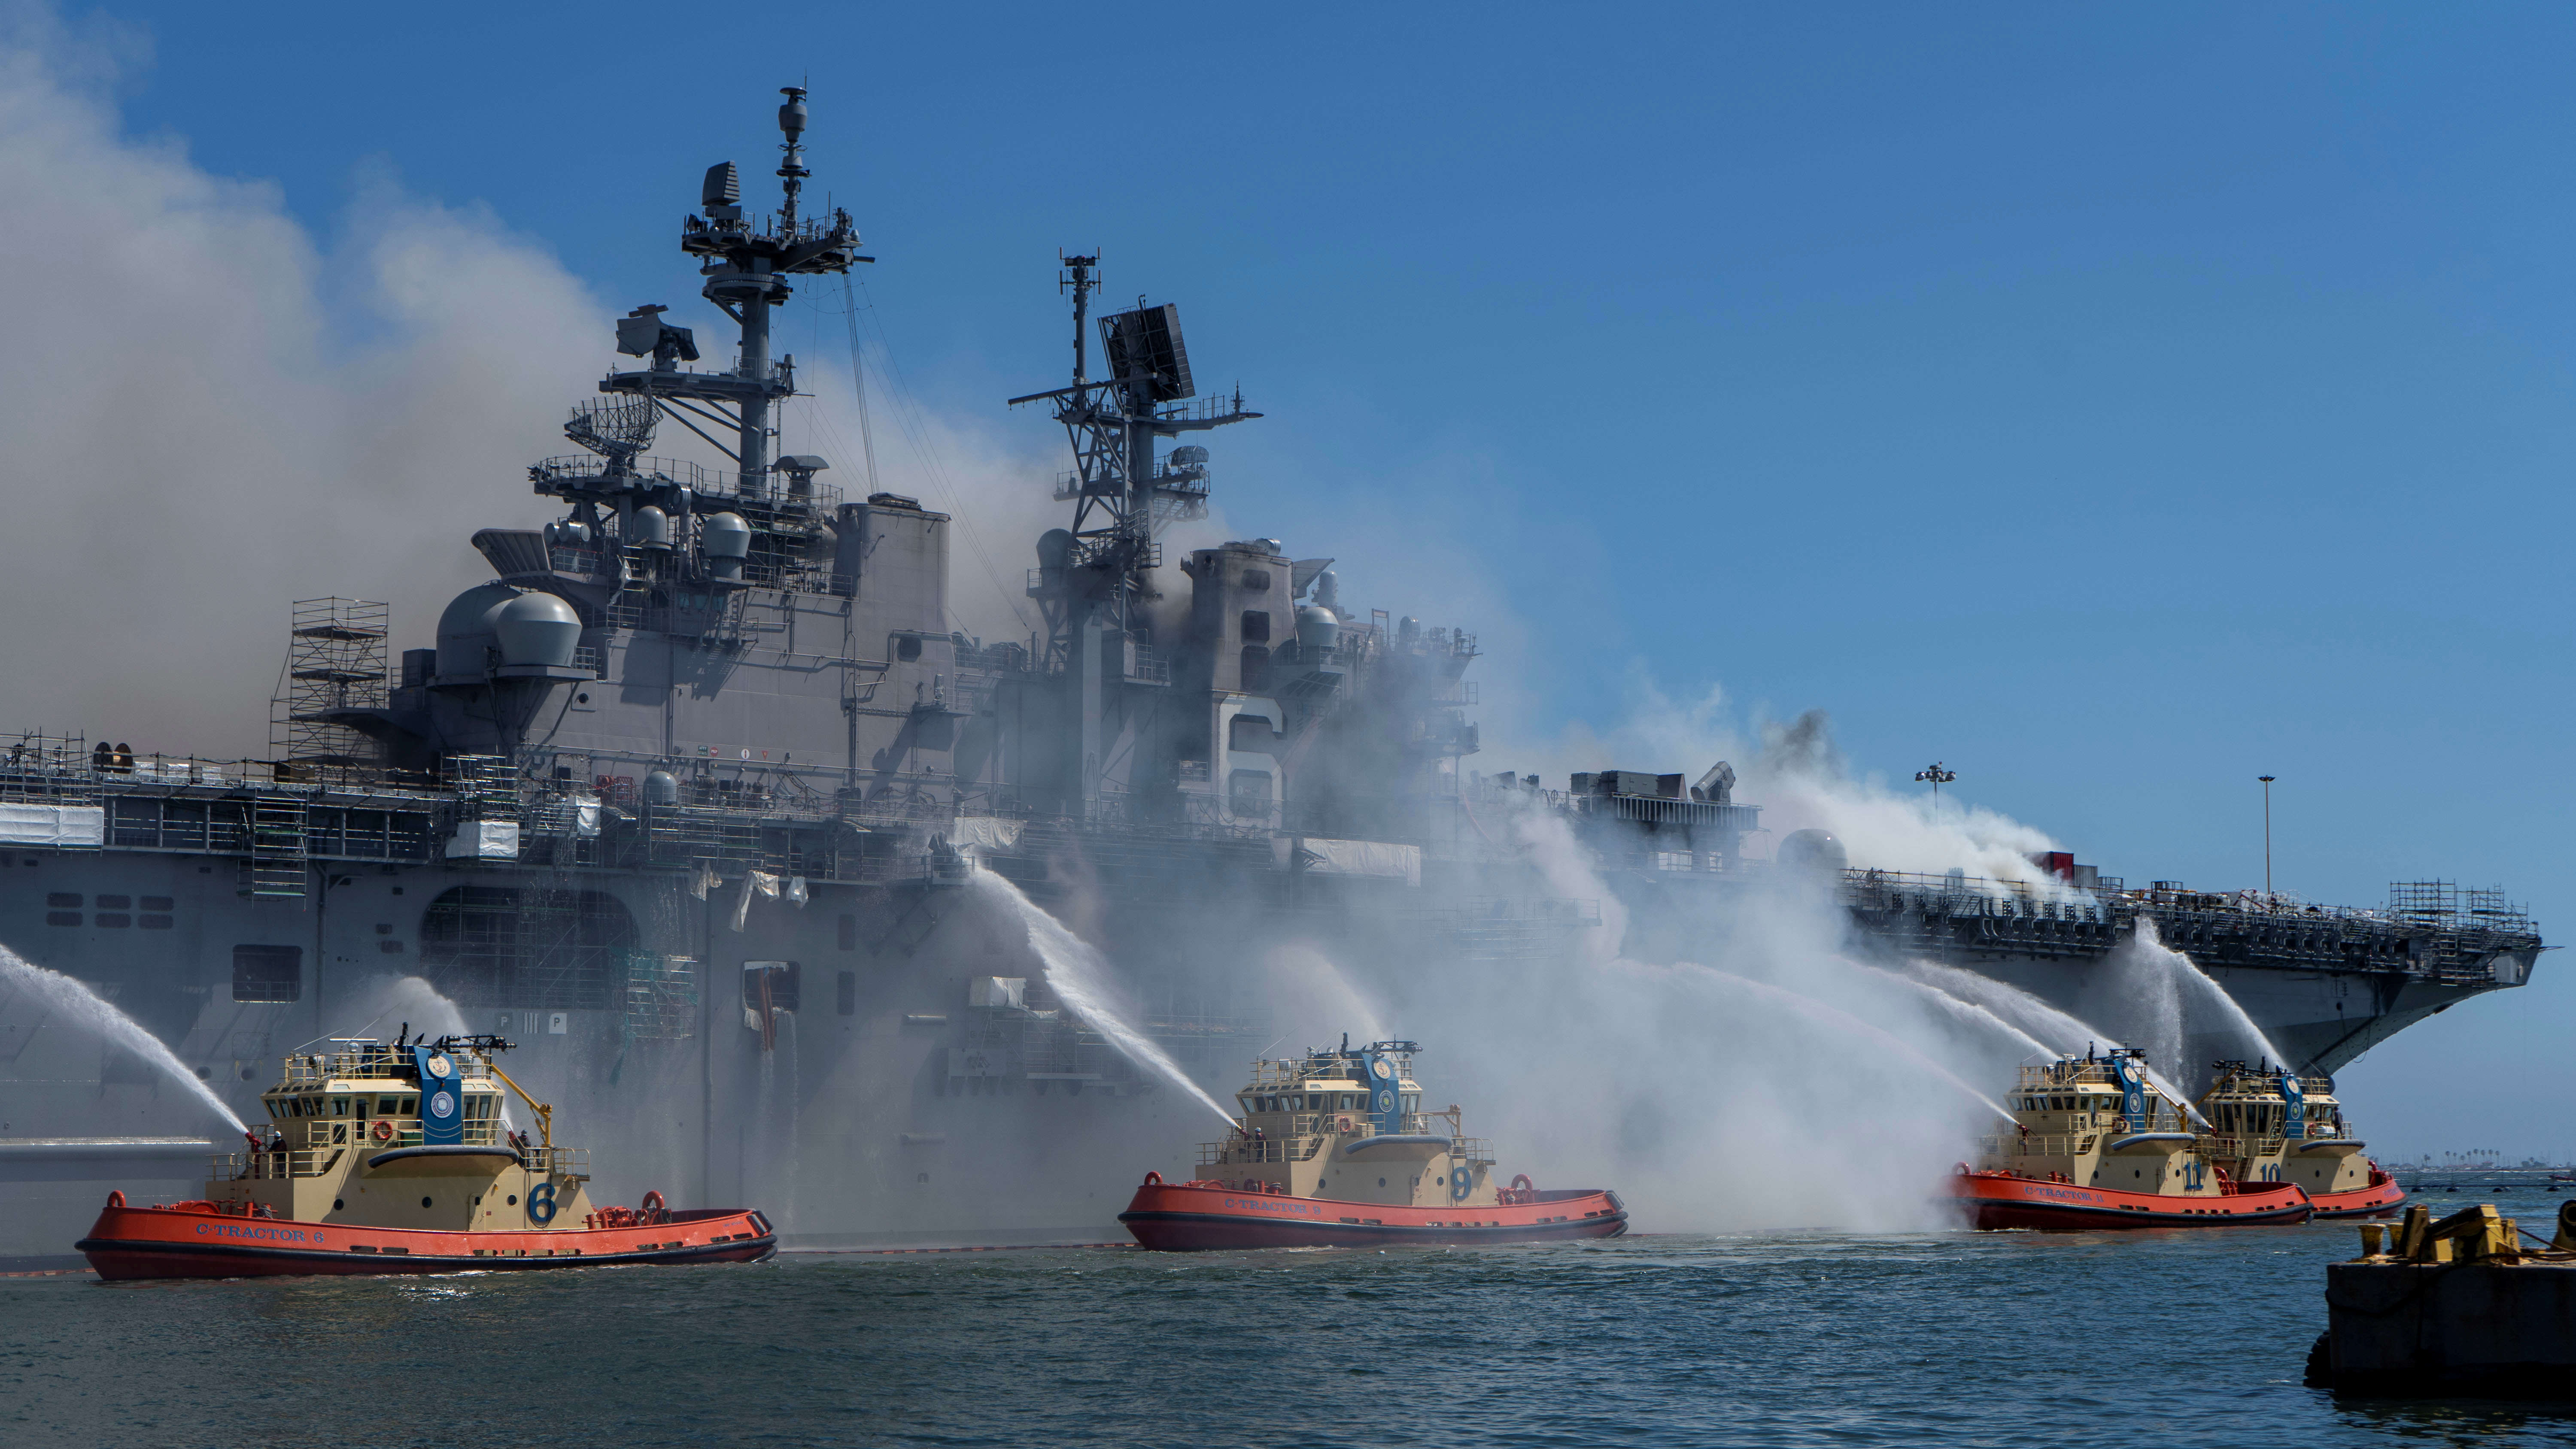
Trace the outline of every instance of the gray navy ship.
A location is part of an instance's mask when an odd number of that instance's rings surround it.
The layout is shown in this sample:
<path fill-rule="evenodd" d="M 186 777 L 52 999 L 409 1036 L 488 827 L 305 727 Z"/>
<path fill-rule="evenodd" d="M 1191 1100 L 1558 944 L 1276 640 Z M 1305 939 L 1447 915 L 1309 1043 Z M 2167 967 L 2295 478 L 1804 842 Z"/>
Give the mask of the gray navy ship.
<path fill-rule="evenodd" d="M 0 946 L 90 985 L 246 1110 L 281 1054 L 366 1025 L 399 977 L 428 981 L 470 1029 L 517 1039 L 528 1080 L 575 1112 L 637 1176 L 605 1194 L 762 1204 L 794 1245 L 1034 1241 L 1108 1235 L 1137 1168 L 1205 1132 L 1198 1108 L 1140 1073 L 1053 992 L 1009 897 L 1042 903 L 1116 961 L 1143 1031 L 1199 1080 L 1218 1081 L 1271 1039 L 1259 944 L 1310 939 L 1385 977 L 1433 959 L 1473 968 L 1563 957 L 1601 927 L 1603 900 L 1558 894 L 1504 821 L 1560 821 L 1628 922 L 1628 954 L 1685 960 L 1708 913 L 1790 867 L 1825 873 L 1858 948 L 1951 963 L 2074 1009 L 2143 929 L 2200 963 L 2305 1072 L 2328 1073 L 2414 1020 L 2528 977 L 2541 941 L 2495 894 L 2422 883 L 2366 910 L 2110 879 L 2061 855 L 2034 861 L 2037 884 L 1857 869 L 1807 831 L 1751 856 L 1760 808 L 1734 799 L 1734 771 L 1598 770 L 1563 782 L 1478 767 L 1474 632 L 1345 602 L 1331 561 L 1262 537 L 1163 554 L 1169 528 L 1208 514 L 1211 431 L 1257 419 L 1240 394 L 1201 395 L 1173 305 L 1094 313 L 1098 258 L 1059 258 L 1074 325 L 1070 381 L 1011 401 L 1064 427 L 1075 465 L 1054 483 L 1066 524 L 1037 537 L 1024 588 L 1040 627 L 998 643 L 950 627 L 951 517 L 893 492 L 845 498 L 825 457 L 778 450 L 777 410 L 799 388 L 793 358 L 772 352 L 772 309 L 866 259 L 850 215 L 803 210 L 805 93 L 786 90 L 777 206 L 747 209 L 733 163 L 713 167 L 677 241 L 737 334 L 720 358 L 652 305 L 616 322 L 617 365 L 564 425 L 575 451 L 529 468 L 549 521 L 472 535 L 493 576 L 453 599 L 419 647 L 399 648 L 385 605 L 335 597 L 292 604 L 270 759 L 210 761 L 34 732 L 0 744 Z M 0 1257 L 65 1254 L 108 1190 L 190 1197 L 211 1139 L 158 1069 L 0 988 Z M 664 428 L 686 428 L 733 464 L 723 471 L 653 453 Z"/>

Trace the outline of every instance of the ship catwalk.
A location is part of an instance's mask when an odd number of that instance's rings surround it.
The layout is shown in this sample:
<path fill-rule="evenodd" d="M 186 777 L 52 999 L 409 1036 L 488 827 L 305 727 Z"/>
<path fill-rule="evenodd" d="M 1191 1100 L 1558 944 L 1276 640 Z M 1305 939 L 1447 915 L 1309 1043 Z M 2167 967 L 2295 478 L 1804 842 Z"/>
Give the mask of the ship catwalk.
<path fill-rule="evenodd" d="M 994 412 L 1065 436 L 1070 468 L 1050 485 L 1063 525 L 1012 541 L 1013 638 L 966 633 L 951 595 L 952 517 L 810 448 L 784 404 L 827 374 L 772 345 L 776 309 L 868 261 L 850 209 L 811 206 L 806 93 L 786 90 L 774 186 L 720 161 L 671 235 L 704 307 L 641 302 L 597 340 L 616 360 L 518 480 L 477 479 L 501 520 L 469 539 L 491 574 L 421 621 L 353 597 L 280 598 L 286 647 L 264 756 L 178 739 L 131 744 L 44 731 L 0 740 L 0 946 L 84 984 L 166 1049 L 167 1062 L 49 1027 L 12 1047 L 11 1138 L 0 1138 L 0 1256 L 61 1253 L 116 1189 L 135 1202 L 194 1200 L 210 1122 L 174 1072 L 238 1109 L 257 1102 L 269 1063 L 364 1025 L 390 983 L 416 977 L 476 1033 L 518 1041 L 511 1070 L 589 1125 L 608 1194 L 758 1204 L 786 1244 L 1097 1241 L 1146 1168 L 1194 1140 L 1205 1111 L 1131 1054 L 1214 1084 L 1282 1036 L 1283 949 L 1311 947 L 1372 982 L 1536 983 L 1615 949 L 1649 964 L 1700 961 L 1710 922 L 1810 885 L 1853 954 L 1954 968 L 2078 1014 L 2106 965 L 2151 942 L 2189 955 L 2305 1076 L 2322 1076 L 2415 1019 L 2528 978 L 2541 939 L 2493 893 L 2408 885 L 2369 909 L 2115 880 L 2058 853 L 1929 875 L 1883 869 L 1794 831 L 1775 852 L 1730 763 L 1649 761 L 1544 780 L 1482 759 L 1475 628 L 1405 612 L 1450 595 L 1426 577 L 1345 581 L 1326 541 L 1209 533 L 1220 440 L 1262 417 L 1243 388 L 1208 386 L 1173 303 L 1110 307 L 1096 252 L 1050 262 L 1071 312 L 1071 369 Z M 969 887 L 977 860 L 1115 965 L 1126 1049 L 1052 983 L 1017 900 Z M 1582 1234 L 1623 1209 L 1483 1183 L 1473 1210 L 1388 1203 L 1454 1234 L 1560 1216 Z M 2311 1143 L 2283 1166 L 2300 1192 L 2340 1191 L 2346 1151 Z M 364 566 L 335 556 L 280 589 L 361 592 Z M 2177 1061 L 2251 1054 L 2219 1029 L 2186 1024 Z"/>

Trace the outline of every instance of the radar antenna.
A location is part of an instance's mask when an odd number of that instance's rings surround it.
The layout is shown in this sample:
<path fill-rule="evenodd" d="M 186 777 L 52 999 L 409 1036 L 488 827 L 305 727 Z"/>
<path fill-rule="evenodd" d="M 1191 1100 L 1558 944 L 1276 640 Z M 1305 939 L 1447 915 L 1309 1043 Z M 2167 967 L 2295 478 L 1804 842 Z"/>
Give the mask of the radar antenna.
<path fill-rule="evenodd" d="M 1040 582 L 1030 587 L 1049 623 L 1045 667 L 1049 672 L 1100 667 L 1081 656 L 1150 644 L 1141 606 L 1160 596 L 1152 576 L 1161 559 L 1155 535 L 1169 522 L 1206 516 L 1206 449 L 1184 445 L 1157 462 L 1154 441 L 1261 417 L 1243 406 L 1240 393 L 1191 403 L 1196 394 L 1175 305 L 1148 305 L 1099 317 L 1097 326 L 1107 378 L 1096 382 L 1088 377 L 1089 297 L 1100 286 L 1097 250 L 1087 255 L 1060 254 L 1059 286 L 1073 301 L 1073 376 L 1071 386 L 1009 399 L 1011 405 L 1048 401 L 1067 432 L 1077 467 L 1058 481 L 1055 497 L 1074 504 L 1069 546 L 1050 554 L 1042 543 Z M 1096 779 L 1086 763 L 1083 795 L 1093 799 Z"/>
<path fill-rule="evenodd" d="M 590 400 L 575 405 L 564 428 L 567 438 L 607 460 L 606 475 L 614 479 L 633 476 L 633 459 L 652 443 L 659 415 L 651 399 L 639 398 L 628 400 Z"/>
<path fill-rule="evenodd" d="M 717 373 L 677 367 L 698 355 L 689 331 L 658 322 L 659 307 L 642 309 L 620 326 L 620 349 L 634 356 L 652 356 L 654 365 L 646 370 L 613 373 L 599 385 L 604 393 L 631 395 L 687 427 L 727 454 L 736 466 L 735 491 L 746 496 L 772 494 L 773 406 L 795 392 L 792 357 L 771 358 L 770 310 L 791 297 L 790 276 L 847 272 L 853 264 L 874 260 L 857 252 L 859 236 L 845 208 L 812 219 L 799 214 L 801 191 L 809 177 L 802 140 L 809 119 L 804 86 L 786 86 L 777 119 L 781 134 L 783 202 L 773 218 L 745 216 L 739 168 L 729 160 L 710 167 L 702 187 L 700 209 L 682 222 L 681 249 L 703 261 L 703 295 L 740 325 L 740 346 L 733 368 Z"/>

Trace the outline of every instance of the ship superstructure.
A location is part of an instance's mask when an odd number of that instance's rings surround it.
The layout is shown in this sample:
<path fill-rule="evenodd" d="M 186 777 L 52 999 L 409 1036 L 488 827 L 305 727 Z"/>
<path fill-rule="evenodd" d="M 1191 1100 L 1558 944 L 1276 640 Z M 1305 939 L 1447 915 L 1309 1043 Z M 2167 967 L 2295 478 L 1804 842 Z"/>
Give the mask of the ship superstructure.
<path fill-rule="evenodd" d="M 1552 788 L 1515 771 L 1479 771 L 1475 633 L 1351 599 L 1326 552 L 1269 536 L 1175 546 L 1169 531 L 1206 513 L 1220 430 L 1258 419 L 1238 391 L 1203 388 L 1172 303 L 1097 311 L 1099 256 L 1058 259 L 1074 326 L 1070 380 L 1014 400 L 1064 427 L 1073 466 L 1053 484 L 1066 523 L 1035 538 L 1019 599 L 1035 616 L 1025 638 L 971 637 L 951 613 L 949 517 L 780 436 L 798 364 L 771 344 L 776 307 L 869 261 L 850 213 L 807 207 L 807 97 L 785 92 L 775 207 L 746 204 L 741 166 L 716 164 L 675 235 L 730 343 L 650 302 L 614 322 L 615 362 L 525 479 L 542 512 L 471 537 L 492 572 L 420 629 L 354 597 L 293 603 L 269 756 L 249 761 L 49 732 L 0 744 L 0 945 L 92 985 L 237 1106 L 255 1100 L 268 1063 L 303 1044 L 360 1030 L 387 982 L 420 976 L 480 1031 L 520 1040 L 525 1077 L 596 1125 L 608 1158 L 702 1200 L 768 1201 L 786 1233 L 820 1241 L 1093 1236 L 1183 1111 L 1063 1007 L 1015 923 L 958 885 L 964 848 L 1036 900 L 1071 912 L 1130 980 L 1143 1032 L 1206 1081 L 1271 1039 L 1264 942 L 1308 939 L 1391 977 L 1428 962 L 1515 966 L 1567 957 L 1605 911 L 1531 864 L 1514 821 L 1561 821 L 1627 911 L 1630 956 L 1682 959 L 1702 921 L 1776 870 L 1745 845 L 1762 827 L 1724 764 L 1692 777 L 1605 769 Z M 1860 937 L 1988 972 L 2063 1003 L 2147 922 L 2213 972 L 2309 1073 L 2330 1070 L 2409 1020 L 2528 975 L 2539 937 L 2488 897 L 2441 887 L 2362 913 L 2065 875 L 2046 886 L 1854 870 L 1791 839 L 1779 859 L 1827 870 Z M 174 1094 L 147 1063 L 40 1021 L 14 1040 L 0 1254 L 58 1252 L 109 1186 L 184 1193 L 200 1150 L 170 1141 Z"/>

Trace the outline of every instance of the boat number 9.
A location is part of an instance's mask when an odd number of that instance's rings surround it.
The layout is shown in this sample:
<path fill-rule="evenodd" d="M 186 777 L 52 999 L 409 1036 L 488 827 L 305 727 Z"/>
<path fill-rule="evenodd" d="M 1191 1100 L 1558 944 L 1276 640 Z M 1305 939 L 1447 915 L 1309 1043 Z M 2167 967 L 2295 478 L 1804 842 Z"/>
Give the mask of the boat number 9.
<path fill-rule="evenodd" d="M 541 1226 L 550 1223 L 557 1210 L 555 1199 L 555 1185 L 551 1183 L 541 1183 L 530 1189 L 526 1208 L 528 1219 Z"/>
<path fill-rule="evenodd" d="M 1463 1200 L 1468 1196 L 1472 1186 L 1472 1175 L 1466 1167 L 1453 1168 L 1450 1177 L 1450 1194 L 1454 1200 Z"/>

